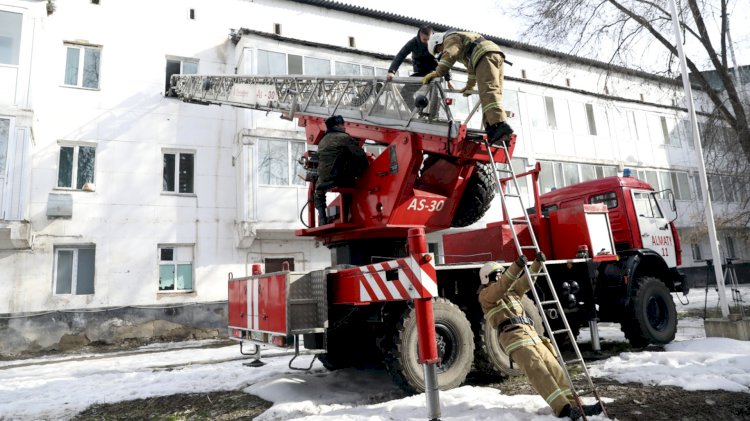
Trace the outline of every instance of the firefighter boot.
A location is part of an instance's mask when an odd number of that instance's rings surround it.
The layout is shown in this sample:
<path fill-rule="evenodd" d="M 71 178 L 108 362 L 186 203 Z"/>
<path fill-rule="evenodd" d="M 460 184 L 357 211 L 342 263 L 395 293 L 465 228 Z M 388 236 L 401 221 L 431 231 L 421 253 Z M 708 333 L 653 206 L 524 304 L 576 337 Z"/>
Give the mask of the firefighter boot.
<path fill-rule="evenodd" d="M 328 218 L 326 212 L 326 207 L 324 206 L 316 206 L 317 214 L 318 212 L 317 226 L 319 227 L 328 224 Z"/>
<path fill-rule="evenodd" d="M 571 405 L 566 405 L 558 416 L 559 418 L 563 418 L 567 417 L 574 421 L 579 420 L 582 416 L 581 412 L 578 408 Z M 601 414 L 604 411 L 601 405 L 598 401 L 596 404 L 590 405 L 583 405 L 582 408 L 583 412 L 587 417 Z"/>
<path fill-rule="evenodd" d="M 487 128 L 487 138 L 490 144 L 494 146 L 498 146 L 501 142 L 507 146 L 508 146 L 513 130 L 506 122 L 500 122 L 488 127 Z"/>

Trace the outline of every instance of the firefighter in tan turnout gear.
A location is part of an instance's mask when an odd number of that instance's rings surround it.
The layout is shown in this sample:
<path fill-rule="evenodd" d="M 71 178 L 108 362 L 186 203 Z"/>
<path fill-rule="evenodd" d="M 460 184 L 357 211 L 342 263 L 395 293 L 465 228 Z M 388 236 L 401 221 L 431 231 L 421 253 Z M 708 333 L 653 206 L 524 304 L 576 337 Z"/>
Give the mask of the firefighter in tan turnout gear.
<path fill-rule="evenodd" d="M 568 417 L 573 420 L 580 418 L 581 414 L 572 394 L 564 373 L 556 358 L 554 348 L 550 340 L 537 334 L 533 326 L 533 321 L 525 312 L 521 301 L 524 295 L 532 286 L 532 282 L 526 274 L 520 277 L 523 268 L 527 263 L 526 257 L 522 255 L 505 271 L 500 264 L 493 262 L 486 263 L 479 272 L 481 284 L 479 295 L 479 301 L 487 322 L 497 329 L 501 346 L 506 353 L 523 371 L 536 391 L 543 397 L 553 410 L 556 416 L 561 418 Z M 585 405 L 581 408 L 587 416 L 599 414 L 603 411 L 600 405 Z M 541 267 L 541 262 L 545 260 L 543 253 L 539 253 L 529 269 L 529 273 L 538 273 Z"/>
<path fill-rule="evenodd" d="M 436 70 L 423 77 L 422 83 L 426 84 L 434 78 L 445 76 L 457 60 L 466 67 L 468 74 L 467 84 L 461 91 L 466 97 L 477 85 L 482 107 L 484 127 L 487 133 L 487 137 L 491 144 L 496 144 L 509 141 L 513 131 L 506 121 L 507 117 L 503 104 L 503 86 L 505 57 L 498 45 L 484 38 L 479 34 L 468 32 L 449 31 L 442 33 L 433 33 L 428 42 L 428 51 L 440 59 Z"/>

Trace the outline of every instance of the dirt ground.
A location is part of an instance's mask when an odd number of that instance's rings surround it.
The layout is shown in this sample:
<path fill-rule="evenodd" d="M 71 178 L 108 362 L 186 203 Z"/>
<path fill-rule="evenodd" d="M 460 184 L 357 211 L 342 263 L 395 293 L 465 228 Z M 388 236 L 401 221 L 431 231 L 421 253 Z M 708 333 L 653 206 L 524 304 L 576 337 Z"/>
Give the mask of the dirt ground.
<path fill-rule="evenodd" d="M 675 387 L 644 386 L 639 384 L 622 384 L 604 379 L 593 379 L 601 395 L 615 400 L 605 406 L 610 416 L 619 420 L 657 421 L 662 420 L 694 421 L 713 420 L 720 421 L 750 420 L 750 394 L 724 391 L 688 391 Z M 240 391 L 186 394 L 128 401 L 92 406 L 73 419 L 77 421 L 112 420 L 157 420 L 161 421 L 196 420 L 251 420 L 270 407 L 271 403 Z M 511 395 L 535 393 L 524 377 L 505 379 L 500 377 L 472 373 L 469 377 L 467 384 L 497 388 L 500 393 Z M 601 355 L 594 355 L 587 351 L 586 345 L 581 345 L 581 351 L 588 360 L 608 357 L 627 350 L 628 344 L 608 344 L 604 343 Z M 648 348 L 655 351 L 660 348 Z"/>

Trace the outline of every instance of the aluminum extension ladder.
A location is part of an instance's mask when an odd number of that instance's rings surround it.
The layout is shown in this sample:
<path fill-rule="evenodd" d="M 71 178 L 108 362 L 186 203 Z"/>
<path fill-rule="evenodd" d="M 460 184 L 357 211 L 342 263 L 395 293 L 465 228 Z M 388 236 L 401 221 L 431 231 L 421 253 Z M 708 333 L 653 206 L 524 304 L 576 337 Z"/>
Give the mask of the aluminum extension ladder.
<path fill-rule="evenodd" d="M 545 262 L 542 262 L 540 271 L 536 273 L 530 273 L 529 268 L 531 261 L 523 269 L 523 273 L 529 276 L 532 283 L 531 289 L 536 306 L 541 315 L 545 329 L 556 350 L 558 361 L 562 368 L 584 421 L 586 420 L 586 416 L 583 412 L 581 396 L 593 395 L 602 408 L 603 414 L 607 417 L 606 408 L 591 378 L 566 317 L 554 287 Z M 517 253 L 520 257 L 524 250 L 532 250 L 537 254 L 541 253 L 528 213 L 524 205 L 515 172 L 512 167 L 507 145 L 503 143 L 499 147 L 505 151 L 506 162 L 503 168 L 498 168 L 498 164 L 494 161 L 489 142 L 486 138 L 484 142 L 487 149 L 496 189 L 500 195 L 503 212 L 506 220 L 509 225 Z M 575 352 L 575 358 L 568 360 L 564 359 L 554 335 L 562 333 L 567 334 Z M 549 306 L 554 306 L 564 324 L 564 328 L 553 331 L 544 308 Z M 534 285 L 539 278 L 546 280 L 553 299 L 542 301 Z M 581 365 L 585 382 L 580 389 L 576 386 L 570 374 L 568 366 Z M 507 204 L 508 198 L 517 199 L 523 213 L 523 218 L 514 220 L 510 216 Z M 515 229 L 514 224 L 527 225 L 531 244 L 521 244 Z M 500 173 L 508 175 L 504 179 L 511 182 L 512 190 L 509 194 L 504 191 Z"/>

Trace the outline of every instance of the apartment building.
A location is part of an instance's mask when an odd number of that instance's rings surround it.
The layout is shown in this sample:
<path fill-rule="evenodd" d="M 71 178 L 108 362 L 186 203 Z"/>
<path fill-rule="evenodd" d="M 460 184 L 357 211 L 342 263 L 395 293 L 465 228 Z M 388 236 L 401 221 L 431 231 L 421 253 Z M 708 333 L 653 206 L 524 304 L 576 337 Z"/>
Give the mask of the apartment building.
<path fill-rule="evenodd" d="M 262 263 L 267 271 L 280 270 L 283 261 L 299 272 L 323 268 L 330 263 L 328 250 L 315 240 L 294 237 L 308 196 L 297 159 L 306 149 L 303 130 L 276 115 L 226 107 L 186 104 L 169 95 L 168 80 L 172 74 L 279 74 L 384 76 L 394 54 L 424 21 L 322 0 L 224 0 L 216 1 L 0 0 L 0 319 L 0 354 L 59 347 L 64 343 L 80 344 L 149 338 L 203 337 L 222 334 L 226 322 L 227 274 L 244 275 L 252 263 Z M 514 64 L 506 68 L 505 100 L 519 139 L 514 164 L 518 170 L 542 164 L 542 191 L 586 180 L 619 174 L 627 167 L 660 190 L 671 189 L 678 203 L 680 233 L 688 233 L 700 224 L 702 193 L 696 180 L 697 163 L 678 82 L 508 40 L 496 39 Z M 717 214 L 731 211 L 749 191 L 723 188 L 726 175 L 714 174 L 712 186 Z M 703 259 L 709 252 L 707 240 L 698 238 L 683 244 L 683 263 L 702 275 Z M 737 257 L 748 257 L 747 242 L 738 230 L 720 232 L 724 248 Z M 476 99 L 455 96 L 454 114 L 465 117 Z M 441 254 L 440 233 L 430 234 L 431 250 Z M 476 226 L 499 218 L 497 205 Z M 465 73 L 456 68 L 454 80 L 465 81 Z M 438 30 L 448 28 L 451 22 L 432 23 Z M 368 150 L 377 154 L 383 147 L 369 144 Z M 399 70 L 404 77 L 410 70 L 406 63 Z"/>

